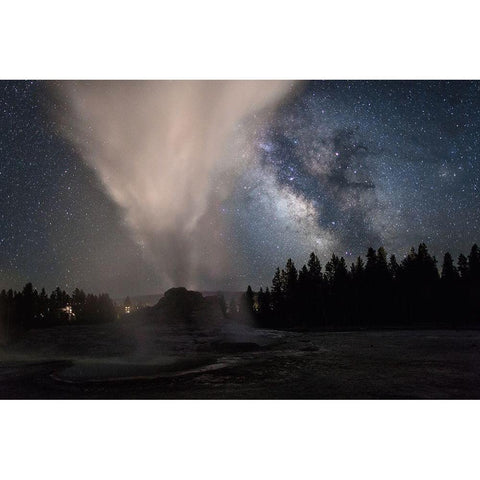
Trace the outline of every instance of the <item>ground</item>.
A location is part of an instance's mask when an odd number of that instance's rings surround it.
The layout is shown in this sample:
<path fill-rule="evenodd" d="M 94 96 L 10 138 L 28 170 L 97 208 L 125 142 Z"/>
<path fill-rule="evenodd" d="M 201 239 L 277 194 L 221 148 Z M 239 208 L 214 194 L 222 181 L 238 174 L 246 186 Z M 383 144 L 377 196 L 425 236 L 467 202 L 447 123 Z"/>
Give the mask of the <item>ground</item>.
<path fill-rule="evenodd" d="M 480 398 L 480 331 L 384 331 L 299 333 L 254 329 L 245 325 L 226 324 L 220 327 L 202 328 L 186 325 L 162 325 L 157 322 L 120 321 L 110 324 L 91 326 L 73 325 L 30 331 L 23 340 L 0 350 L 0 398 L 80 398 L 260 399 L 441 399 Z"/>

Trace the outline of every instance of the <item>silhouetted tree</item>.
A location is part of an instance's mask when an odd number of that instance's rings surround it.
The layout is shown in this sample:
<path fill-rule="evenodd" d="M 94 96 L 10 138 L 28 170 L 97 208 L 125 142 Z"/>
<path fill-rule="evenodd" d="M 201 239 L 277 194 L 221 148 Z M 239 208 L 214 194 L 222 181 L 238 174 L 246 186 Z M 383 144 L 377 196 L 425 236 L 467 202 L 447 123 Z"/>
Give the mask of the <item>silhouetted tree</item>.
<path fill-rule="evenodd" d="M 351 264 L 351 271 L 350 269 L 352 279 L 356 282 L 361 282 L 364 280 L 365 270 L 365 265 L 363 259 L 359 256 L 356 261 L 356 262 Z"/>
<path fill-rule="evenodd" d="M 342 257 L 338 257 L 333 253 L 330 261 L 326 264 L 325 268 L 326 272 L 326 276 L 328 283 L 332 286 L 343 286 L 348 278 L 348 274 L 345 259 Z"/>
<path fill-rule="evenodd" d="M 108 294 L 104 293 L 99 295 L 97 300 L 98 304 L 97 308 L 98 314 L 97 321 L 101 323 L 109 322 L 115 320 L 116 316 L 115 306 Z"/>
<path fill-rule="evenodd" d="M 471 249 L 470 253 L 468 257 L 468 269 L 470 278 L 474 281 L 480 281 L 480 251 L 478 245 L 474 244 Z"/>
<path fill-rule="evenodd" d="M 254 294 L 252 289 L 250 285 L 249 284 L 246 293 L 242 295 L 240 306 L 240 313 L 242 314 L 253 315 L 254 313 Z"/>
<path fill-rule="evenodd" d="M 367 281 L 371 282 L 375 280 L 375 276 L 377 271 L 377 264 L 378 260 L 376 251 L 371 247 L 369 247 L 366 256 L 367 260 L 365 268 L 366 278 L 367 276 Z"/>
<path fill-rule="evenodd" d="M 318 258 L 313 251 L 310 255 L 307 265 L 309 276 L 313 284 L 318 285 L 322 282 L 322 267 L 320 262 Z"/>
<path fill-rule="evenodd" d="M 36 303 L 37 298 L 36 291 L 34 291 L 32 283 L 27 283 L 23 288 L 19 302 L 19 307 L 21 320 L 21 328 L 26 330 L 30 328 L 33 324 L 36 307 Z"/>
<path fill-rule="evenodd" d="M 412 328 L 441 327 L 478 327 L 480 323 L 480 279 L 475 272 L 480 272 L 480 251 L 475 243 L 468 258 L 460 253 L 457 270 L 449 253 L 445 254 L 440 276 L 435 257 L 430 254 L 426 245 L 420 242 L 417 251 L 413 246 L 399 265 L 394 254 L 387 260 L 387 253 L 382 246 L 377 250 L 368 248 L 366 264 L 360 256 L 347 270 L 345 259 L 334 254 L 325 266 L 325 274 L 322 274 L 319 259 L 313 252 L 307 262 L 298 273 L 292 260 L 288 260 L 284 270 L 277 268 L 273 277 L 271 296 L 266 301 L 266 290 L 261 289 L 258 295 L 258 306 L 257 317 L 260 324 L 281 328 L 294 326 L 326 329 L 403 327 Z"/>
<path fill-rule="evenodd" d="M 279 267 L 277 267 L 272 282 L 271 294 L 272 298 L 272 303 L 273 307 L 276 312 L 280 312 L 283 306 L 284 295 L 282 285 L 282 280 L 281 273 Z"/>
<path fill-rule="evenodd" d="M 462 279 L 466 280 L 468 277 L 468 271 L 469 271 L 467 258 L 464 254 L 460 254 L 458 258 L 458 270 Z"/>
<path fill-rule="evenodd" d="M 453 262 L 452 255 L 448 252 L 444 253 L 444 258 L 442 267 L 441 278 L 443 281 L 451 283 L 457 281 L 459 277 L 458 271 Z"/>
<path fill-rule="evenodd" d="M 388 282 L 391 278 L 390 271 L 388 267 L 387 254 L 384 247 L 380 247 L 377 251 L 377 261 L 376 268 L 377 270 L 376 274 L 378 278 L 378 282 Z"/>
<path fill-rule="evenodd" d="M 298 279 L 298 273 L 293 261 L 290 257 L 287 261 L 286 266 L 284 272 L 284 292 L 286 297 L 288 301 L 292 301 L 295 297 Z"/>
<path fill-rule="evenodd" d="M 391 254 L 389 262 L 388 267 L 391 279 L 396 279 L 396 278 L 398 274 L 399 266 L 397 262 L 395 254 Z"/>
<path fill-rule="evenodd" d="M 85 313 L 86 295 L 84 291 L 76 288 L 72 294 L 72 306 L 73 312 L 76 316 L 76 320 L 81 322 L 85 320 Z"/>

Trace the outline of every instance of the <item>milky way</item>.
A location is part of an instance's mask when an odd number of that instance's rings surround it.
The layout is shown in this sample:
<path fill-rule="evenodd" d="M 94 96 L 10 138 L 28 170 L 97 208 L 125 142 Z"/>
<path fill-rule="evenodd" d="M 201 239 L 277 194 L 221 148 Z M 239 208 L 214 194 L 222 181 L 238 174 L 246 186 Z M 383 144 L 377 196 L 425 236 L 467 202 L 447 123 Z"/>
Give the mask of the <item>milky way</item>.
<path fill-rule="evenodd" d="M 203 258 L 188 270 L 190 286 L 203 289 L 243 289 L 250 282 L 255 288 L 270 281 L 274 268 L 291 256 L 300 265 L 314 249 L 324 262 L 334 251 L 350 260 L 370 247 L 384 245 L 389 252 L 402 256 L 411 246 L 424 241 L 439 258 L 447 248 L 455 255 L 468 251 L 474 240 L 478 242 L 479 204 L 480 82 L 377 82 L 315 81 L 295 85 L 287 81 L 281 102 L 261 102 L 264 92 L 256 98 L 260 108 L 245 107 L 244 113 L 235 118 L 225 144 L 211 150 L 220 158 L 195 175 L 208 186 L 208 198 L 196 193 L 205 208 L 197 210 L 198 218 L 179 216 L 182 232 L 187 222 L 212 222 L 194 242 L 185 242 L 185 248 L 196 248 L 195 258 Z M 0 261 L 1 287 L 19 288 L 30 279 L 38 286 L 72 288 L 77 285 L 92 291 L 108 291 L 115 295 L 156 292 L 176 281 L 162 274 L 162 260 L 167 261 L 163 248 L 158 249 L 155 263 L 140 239 L 130 211 L 108 187 L 105 175 L 94 162 L 84 161 L 89 140 L 68 123 L 73 118 L 72 105 L 78 98 L 61 84 L 39 82 L 1 82 L 0 87 Z M 98 129 L 98 118 L 88 106 L 83 118 L 85 131 Z M 98 89 L 98 106 L 112 89 Z M 136 201 L 142 202 L 142 192 L 133 191 Z M 136 99 L 136 108 L 142 112 L 142 97 Z M 209 135 L 209 124 L 203 126 L 202 135 Z M 119 112 L 128 112 L 128 106 L 118 105 Z M 60 88 L 62 95 L 51 94 Z M 208 98 L 200 100 L 208 106 Z"/>

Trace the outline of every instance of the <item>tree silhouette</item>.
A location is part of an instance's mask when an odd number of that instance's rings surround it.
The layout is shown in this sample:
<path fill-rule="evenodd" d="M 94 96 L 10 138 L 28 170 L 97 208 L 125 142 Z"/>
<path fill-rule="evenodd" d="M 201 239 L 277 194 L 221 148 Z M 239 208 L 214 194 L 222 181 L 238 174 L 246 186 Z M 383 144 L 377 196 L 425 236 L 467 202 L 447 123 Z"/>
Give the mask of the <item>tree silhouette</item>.
<path fill-rule="evenodd" d="M 398 274 L 399 267 L 398 263 L 394 254 L 393 253 L 390 257 L 388 267 L 390 277 L 395 280 Z"/>
<path fill-rule="evenodd" d="M 444 255 L 443 265 L 442 266 L 441 279 L 445 282 L 452 283 L 458 280 L 459 274 L 457 269 L 454 264 L 453 259 L 450 253 L 446 252 Z"/>
<path fill-rule="evenodd" d="M 73 290 L 72 297 L 58 287 L 48 296 L 44 288 L 38 293 L 31 283 L 27 283 L 20 293 L 12 290 L 0 292 L 0 343 L 7 343 L 17 339 L 30 329 L 61 325 L 74 321 L 78 323 L 91 323 L 111 321 L 116 318 L 115 305 L 107 294 L 102 294 L 98 297 L 92 294 L 85 296 L 84 292 L 78 289 Z M 87 296 L 90 303 L 88 310 L 86 303 Z"/>
<path fill-rule="evenodd" d="M 252 289 L 250 285 L 249 285 L 247 289 L 246 293 L 243 294 L 240 303 L 240 314 L 250 316 L 254 314 L 254 294 Z"/>
<path fill-rule="evenodd" d="M 276 312 L 280 312 L 283 306 L 284 301 L 284 297 L 282 285 L 282 278 L 281 273 L 279 267 L 277 267 L 272 282 L 271 294 L 272 298 L 272 303 L 273 307 Z"/>
<path fill-rule="evenodd" d="M 458 258 L 458 270 L 462 279 L 466 280 L 468 278 L 468 274 L 469 270 L 467 257 L 463 254 L 460 254 Z"/>
<path fill-rule="evenodd" d="M 478 245 L 474 244 L 471 249 L 470 253 L 468 256 L 468 269 L 470 277 L 474 281 L 480 281 L 480 251 Z"/>
<path fill-rule="evenodd" d="M 374 328 L 477 328 L 480 324 L 480 248 L 475 244 L 467 257 L 461 253 L 456 267 L 450 253 L 445 253 L 440 275 L 435 257 L 430 254 L 425 243 L 420 243 L 417 250 L 413 246 L 399 265 L 394 254 L 387 260 L 387 253 L 383 247 L 376 249 L 369 248 L 366 255 L 366 262 L 360 257 L 347 269 L 345 259 L 333 254 L 325 266 L 325 274 L 322 274 L 320 262 L 314 252 L 298 273 L 292 260 L 288 259 L 284 269 L 276 268 L 272 283 L 271 292 L 261 289 L 257 297 L 258 308 L 255 314 L 259 325 L 282 328 L 289 327 L 324 329 Z"/>
<path fill-rule="evenodd" d="M 313 251 L 310 255 L 307 265 L 309 275 L 311 282 L 315 285 L 319 285 L 322 281 L 322 267 L 318 258 Z"/>

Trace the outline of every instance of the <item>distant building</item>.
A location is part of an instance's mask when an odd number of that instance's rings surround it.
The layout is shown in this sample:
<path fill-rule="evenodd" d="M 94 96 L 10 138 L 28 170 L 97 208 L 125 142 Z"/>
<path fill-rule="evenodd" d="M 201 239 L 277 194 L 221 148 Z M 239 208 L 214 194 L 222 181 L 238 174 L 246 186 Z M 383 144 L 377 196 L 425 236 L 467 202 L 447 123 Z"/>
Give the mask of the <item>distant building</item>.
<path fill-rule="evenodd" d="M 74 321 L 75 317 L 75 313 L 74 313 L 71 305 L 67 304 L 66 306 L 58 309 L 59 316 L 60 318 L 64 318 L 69 322 L 70 322 Z"/>
<path fill-rule="evenodd" d="M 125 299 L 124 304 L 124 314 L 129 314 L 133 311 L 132 308 L 132 304 L 131 300 L 129 296 L 128 295 Z"/>

